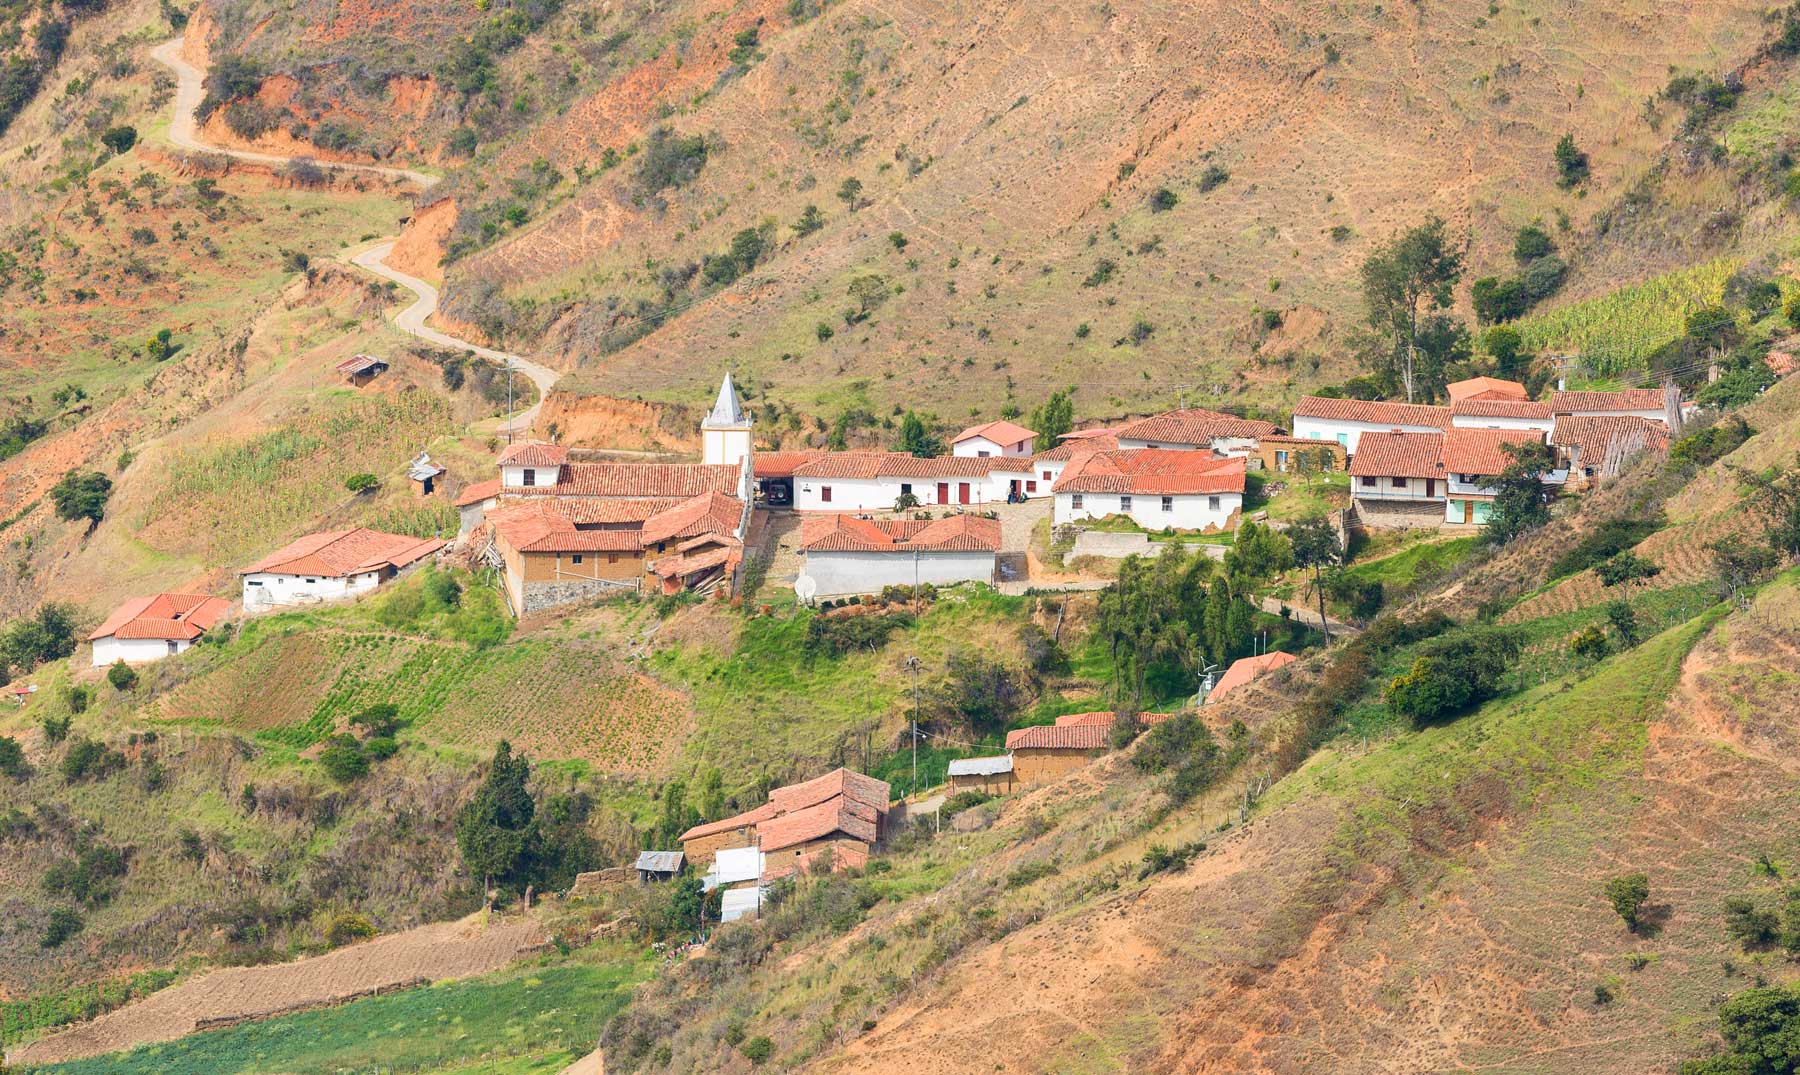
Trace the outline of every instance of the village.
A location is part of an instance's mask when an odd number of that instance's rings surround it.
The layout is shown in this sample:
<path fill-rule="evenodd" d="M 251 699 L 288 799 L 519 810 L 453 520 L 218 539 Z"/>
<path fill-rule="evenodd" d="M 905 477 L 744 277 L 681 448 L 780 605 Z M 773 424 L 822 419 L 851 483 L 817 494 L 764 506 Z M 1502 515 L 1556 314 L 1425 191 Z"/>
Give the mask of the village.
<path fill-rule="evenodd" d="M 1014 590 L 1096 589 L 1106 582 L 1047 564 L 1033 544 L 1046 530 L 1103 559 L 1153 552 L 1171 539 L 1220 557 L 1246 521 L 1286 526 L 1249 498 L 1274 483 L 1336 481 L 1344 495 L 1330 522 L 1340 532 L 1472 532 L 1490 522 L 1501 476 L 1525 447 L 1551 462 L 1538 476 L 1546 495 L 1567 495 L 1611 481 L 1638 454 L 1664 451 L 1692 410 L 1675 388 L 1553 392 L 1535 401 L 1520 383 L 1483 376 L 1449 384 L 1445 406 L 1306 395 L 1293 407 L 1289 428 L 1208 409 L 1184 408 L 1110 426 L 1079 427 L 1051 439 L 1007 419 L 975 424 L 950 438 L 948 454 L 921 456 L 901 451 L 758 448 L 756 422 L 727 373 L 700 425 L 700 462 L 589 462 L 583 452 L 550 441 L 522 439 L 500 448 L 491 474 L 459 484 L 423 452 L 406 468 L 415 496 L 452 498 L 461 524 L 453 537 L 418 537 L 359 528 L 310 534 L 239 569 L 239 602 L 208 594 L 162 593 L 126 601 L 89 636 L 95 668 L 152 661 L 184 651 L 229 618 L 360 598 L 438 559 L 491 571 L 515 619 L 621 597 L 735 599 L 753 561 L 800 603 L 835 605 L 896 588 L 987 586 Z M 769 886 L 798 872 L 863 866 L 899 818 L 920 811 L 919 798 L 894 800 L 888 783 L 841 767 L 801 783 L 774 788 L 758 807 L 681 832 L 678 847 L 645 851 L 635 867 L 644 882 L 698 872 L 726 921 L 757 911 Z M 1106 752 L 1120 715 L 1094 710 L 1007 732 L 1003 753 L 952 760 L 935 799 L 1002 796 L 1057 779 Z M 1207 673 L 1192 702 L 1207 706 L 1296 658 L 1274 649 Z M 383 373 L 386 363 L 361 355 L 338 370 L 357 388 Z M 1128 718 L 1147 728 L 1174 714 L 1148 713 Z"/>

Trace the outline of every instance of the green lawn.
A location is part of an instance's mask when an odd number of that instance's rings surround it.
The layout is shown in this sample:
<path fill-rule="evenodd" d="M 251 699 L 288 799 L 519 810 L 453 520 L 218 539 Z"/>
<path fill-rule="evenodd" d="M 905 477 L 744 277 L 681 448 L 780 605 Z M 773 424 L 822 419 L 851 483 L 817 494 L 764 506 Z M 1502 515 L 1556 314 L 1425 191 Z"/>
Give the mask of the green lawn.
<path fill-rule="evenodd" d="M 604 1022 L 624 1007 L 631 991 L 650 971 L 646 959 L 620 953 L 610 962 L 575 961 L 511 970 L 481 978 L 426 987 L 203 1034 L 117 1054 L 36 1069 L 59 1075 L 234 1075 L 277 1071 L 289 1075 L 334 1075 L 351 1072 L 481 1072 L 485 1075 L 521 1075 L 555 1071 L 593 1048 Z"/>
<path fill-rule="evenodd" d="M 1391 555 L 1353 563 L 1344 570 L 1346 574 L 1360 581 L 1380 581 L 1388 591 L 1412 588 L 1444 573 L 1467 557 L 1478 545 L 1481 539 L 1477 534 L 1440 541 L 1422 541 Z"/>

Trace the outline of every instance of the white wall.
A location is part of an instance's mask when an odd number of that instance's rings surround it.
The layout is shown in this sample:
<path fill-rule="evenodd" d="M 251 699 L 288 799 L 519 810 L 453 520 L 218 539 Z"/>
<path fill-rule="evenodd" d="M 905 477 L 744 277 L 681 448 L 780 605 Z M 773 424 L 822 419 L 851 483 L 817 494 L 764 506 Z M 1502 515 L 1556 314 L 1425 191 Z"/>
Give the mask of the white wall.
<path fill-rule="evenodd" d="M 911 585 L 915 582 L 945 585 L 971 581 L 991 583 L 995 576 L 996 553 L 976 551 L 917 551 L 916 576 L 914 551 L 902 549 L 890 552 L 840 551 L 813 551 L 804 554 L 805 573 L 818 583 L 818 596 L 876 592 L 889 585 Z"/>
<path fill-rule="evenodd" d="M 108 636 L 94 641 L 92 651 L 92 663 L 94 667 L 107 667 L 122 659 L 128 663 L 148 663 L 170 655 L 169 644 L 171 640 L 159 639 L 121 639 L 114 636 Z M 187 640 L 174 640 L 175 652 L 183 651 L 191 646 Z"/>
<path fill-rule="evenodd" d="M 1435 426 L 1382 424 L 1322 419 L 1295 415 L 1293 436 L 1309 439 L 1335 440 L 1344 445 L 1349 454 L 1354 454 L 1361 435 L 1366 432 L 1385 432 L 1397 429 L 1406 432 L 1442 433 L 1442 428 Z"/>
<path fill-rule="evenodd" d="M 1060 475 L 1062 464 L 1051 467 L 1047 464 L 1030 474 L 1005 472 L 952 478 L 878 478 L 826 479 L 798 476 L 794 478 L 794 509 L 804 511 L 865 511 L 893 509 L 906 485 L 923 507 L 961 505 L 959 486 L 966 482 L 969 487 L 968 507 L 1005 502 L 1013 479 L 1020 480 L 1022 492 L 1029 496 L 1047 496 L 1054 478 L 1047 482 L 1041 476 L 1044 469 Z M 946 499 L 940 502 L 937 491 L 940 482 L 947 484 Z M 822 489 L 831 488 L 831 502 L 823 501 Z M 1038 482 L 1035 492 L 1025 489 L 1026 481 Z"/>
<path fill-rule="evenodd" d="M 1528 418 L 1457 415 L 1452 418 L 1453 427 L 1460 428 L 1527 430 L 1547 433 L 1553 428 L 1554 420 L 1549 418 Z"/>
<path fill-rule="evenodd" d="M 955 443 L 952 447 L 953 455 L 959 457 L 1019 457 L 1028 456 L 1033 453 L 1033 440 L 1028 438 L 1016 445 L 1002 445 L 984 436 L 977 436 Z"/>
<path fill-rule="evenodd" d="M 542 466 L 535 467 L 505 466 L 501 468 L 502 485 L 506 487 L 522 487 L 526 486 L 525 475 L 528 470 L 534 472 L 534 487 L 543 487 L 555 485 L 561 468 Z"/>
<path fill-rule="evenodd" d="M 1372 478 L 1376 483 L 1373 487 L 1366 485 L 1364 476 L 1351 476 L 1351 491 L 1354 496 L 1395 499 L 1427 499 L 1427 482 L 1431 481 L 1429 499 L 1440 499 L 1444 497 L 1447 486 L 1447 478 L 1430 479 L 1412 478 L 1397 479 L 1404 484 L 1395 486 L 1396 479 L 1388 476 L 1379 476 Z"/>
<path fill-rule="evenodd" d="M 243 604 L 246 613 L 262 611 L 272 608 L 346 599 L 375 590 L 380 583 L 380 572 L 369 572 L 349 577 L 302 576 L 270 573 L 258 573 L 245 576 L 243 580 Z"/>
<path fill-rule="evenodd" d="M 1152 441 L 1135 438 L 1121 438 L 1118 446 L 1123 449 L 1159 448 L 1173 450 L 1196 450 L 1207 447 L 1220 456 L 1231 457 L 1247 455 L 1256 450 L 1258 443 L 1255 438 L 1233 437 L 1219 437 L 1202 444 L 1168 441 Z"/>
<path fill-rule="evenodd" d="M 752 453 L 752 433 L 749 425 L 735 427 L 702 427 L 703 445 L 703 462 L 710 465 L 727 464 L 737 464 Z"/>
<path fill-rule="evenodd" d="M 1172 511 L 1162 509 L 1163 497 L 1157 495 L 1131 494 L 1131 508 L 1121 509 L 1121 495 L 1113 493 L 1055 494 L 1052 520 L 1057 524 L 1112 515 L 1126 515 L 1146 530 L 1159 530 L 1169 527 L 1177 529 L 1200 530 L 1226 527 L 1233 514 L 1241 508 L 1242 495 L 1234 492 L 1215 494 L 1176 495 L 1170 498 Z M 1076 496 L 1081 497 L 1081 507 L 1074 506 Z M 1218 501 L 1218 508 L 1210 506 L 1213 499 Z"/>

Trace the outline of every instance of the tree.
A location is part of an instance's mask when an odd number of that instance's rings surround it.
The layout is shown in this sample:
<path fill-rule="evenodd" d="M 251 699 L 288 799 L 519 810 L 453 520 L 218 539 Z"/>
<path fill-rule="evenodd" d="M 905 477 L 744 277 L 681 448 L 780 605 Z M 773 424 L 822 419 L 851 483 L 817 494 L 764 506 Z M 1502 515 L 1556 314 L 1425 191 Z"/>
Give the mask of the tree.
<path fill-rule="evenodd" d="M 1639 630 L 1634 611 L 1627 600 L 1616 600 L 1608 603 L 1606 613 L 1615 633 L 1626 646 L 1634 646 L 1639 640 Z"/>
<path fill-rule="evenodd" d="M 1231 652 L 1233 639 L 1230 634 L 1231 591 L 1227 579 L 1222 575 L 1214 577 L 1207 596 L 1203 624 L 1203 639 L 1209 663 L 1223 664 Z"/>
<path fill-rule="evenodd" d="M 1202 633 L 1207 581 L 1213 570 L 1213 561 L 1202 555 L 1191 555 L 1171 543 L 1154 559 L 1132 555 L 1121 561 L 1118 578 L 1099 593 L 1093 634 L 1107 650 L 1112 664 L 1115 699 L 1138 707 L 1150 667 L 1160 662 L 1174 660 L 1190 673 L 1197 673 L 1192 661 Z"/>
<path fill-rule="evenodd" d="M 1530 364 L 1531 356 L 1525 351 L 1523 338 L 1517 330 L 1506 326 L 1495 326 L 1488 329 L 1483 338 L 1484 348 L 1493 361 L 1495 375 L 1506 379 L 1521 380 Z"/>
<path fill-rule="evenodd" d="M 1571 189 L 1587 180 L 1591 173 L 1588 155 L 1577 147 L 1571 134 L 1565 133 L 1557 143 L 1552 153 L 1558 170 L 1558 185 L 1565 189 Z"/>
<path fill-rule="evenodd" d="M 108 683 L 118 691 L 127 691 L 132 689 L 138 681 L 138 674 L 122 658 L 109 667 L 106 676 Z"/>
<path fill-rule="evenodd" d="M 808 204 L 794 224 L 790 225 L 797 237 L 805 237 L 822 229 L 824 225 L 823 215 L 815 204 Z"/>
<path fill-rule="evenodd" d="M 131 149 L 137 142 L 137 133 L 134 127 L 121 125 L 108 128 L 101 136 L 101 142 L 116 155 L 122 155 Z"/>
<path fill-rule="evenodd" d="M 17 740 L 9 736 L 0 736 L 0 774 L 16 780 L 24 777 L 28 771 L 23 752 Z"/>
<path fill-rule="evenodd" d="M 88 520 L 90 530 L 102 520 L 107 502 L 110 497 L 113 483 L 107 476 L 93 471 L 71 470 L 64 475 L 52 489 L 50 494 L 58 517 L 66 521 Z"/>
<path fill-rule="evenodd" d="M 1717 1057 L 1683 1063 L 1680 1075 L 1791 1075 L 1800 1069 L 1800 986 L 1777 986 L 1751 988 L 1727 1001 L 1719 1009 L 1720 1030 L 1728 1051 Z"/>
<path fill-rule="evenodd" d="M 1523 227 L 1516 233 L 1513 252 L 1515 260 L 1519 265 L 1524 266 L 1537 259 L 1553 253 L 1556 249 L 1554 241 L 1546 230 L 1534 222 Z"/>
<path fill-rule="evenodd" d="M 1715 571 L 1719 578 L 1724 595 L 1735 604 L 1741 603 L 1741 592 L 1762 575 L 1775 567 L 1780 560 L 1775 549 L 1754 545 L 1740 537 L 1733 536 L 1721 539 L 1708 545 Z"/>
<path fill-rule="evenodd" d="M 1005 666 L 981 654 L 960 649 L 950 652 L 946 662 L 947 679 L 943 689 L 943 703 L 952 714 L 960 716 L 977 735 L 1004 733 L 1010 719 L 1025 701 L 1025 691 L 1017 675 Z"/>
<path fill-rule="evenodd" d="M 1549 521 L 1550 513 L 1542 476 L 1554 463 L 1549 446 L 1542 442 L 1514 443 L 1501 446 L 1511 460 L 1494 481 L 1496 492 L 1489 518 L 1483 532 L 1484 541 L 1500 546 Z"/>
<path fill-rule="evenodd" d="M 1465 630 L 1435 639 L 1423 646 L 1408 672 L 1391 680 L 1384 695 L 1389 708 L 1394 714 L 1410 718 L 1417 727 L 1448 717 L 1496 696 L 1520 651 L 1523 639 L 1515 630 L 1485 627 Z"/>
<path fill-rule="evenodd" d="M 857 320 L 861 320 L 886 300 L 892 291 L 886 278 L 878 274 L 865 274 L 851 279 L 846 292 L 857 301 Z"/>
<path fill-rule="evenodd" d="M 722 784 L 722 771 L 717 767 L 709 767 L 702 775 L 698 791 L 700 803 L 699 808 L 701 816 L 705 821 L 715 821 L 725 816 L 725 797 Z"/>
<path fill-rule="evenodd" d="M 1657 576 L 1661 570 L 1659 566 L 1627 549 L 1596 565 L 1594 569 L 1602 584 L 1608 588 L 1623 586 L 1628 595 L 1631 586 Z"/>
<path fill-rule="evenodd" d="M 653 844 L 657 847 L 670 847 L 677 843 L 681 833 L 701 822 L 702 818 L 697 810 L 687 802 L 685 781 L 673 779 L 664 787 L 662 795 L 662 810 L 656 827 L 652 830 Z"/>
<path fill-rule="evenodd" d="M 373 473 L 361 472 L 347 476 L 344 482 L 345 489 L 353 494 L 360 494 L 375 489 L 379 486 L 379 479 Z"/>
<path fill-rule="evenodd" d="M 837 198 L 845 204 L 848 210 L 853 212 L 862 206 L 863 183 L 855 177 L 848 177 L 842 181 L 836 193 Z"/>
<path fill-rule="evenodd" d="M 353 735 L 340 733 L 330 739 L 318 758 L 321 768 L 336 782 L 350 784 L 368 774 L 370 766 L 369 759 L 364 753 L 360 744 Z"/>
<path fill-rule="evenodd" d="M 909 410 L 904 413 L 900 427 L 898 450 L 922 458 L 930 458 L 943 454 L 944 446 L 940 438 L 931 433 L 915 412 Z"/>
<path fill-rule="evenodd" d="M 459 810 L 454 825 L 463 862 L 471 873 L 494 883 L 523 885 L 528 872 L 536 807 L 526 786 L 530 769 L 525 756 L 513 757 L 509 741 L 502 739 L 497 745 L 488 773 L 470 801 Z"/>
<path fill-rule="evenodd" d="M 1252 521 L 1244 524 L 1239 528 L 1233 545 L 1227 549 L 1223 562 L 1227 573 L 1233 577 L 1234 583 L 1252 587 L 1294 566 L 1294 548 L 1288 537 L 1267 525 Z"/>
<path fill-rule="evenodd" d="M 1612 907 L 1626 925 L 1629 931 L 1636 933 L 1640 925 L 1640 910 L 1649 897 L 1648 876 L 1641 872 L 1612 878 L 1605 882 L 1604 893 Z"/>
<path fill-rule="evenodd" d="M 1570 649 L 1576 656 L 1592 660 L 1602 659 L 1609 651 L 1609 644 L 1606 635 L 1598 626 L 1590 625 L 1575 633 L 1570 639 Z"/>
<path fill-rule="evenodd" d="M 1073 429 L 1073 407 L 1070 389 L 1056 391 L 1042 404 L 1033 410 L 1030 421 L 1037 434 L 1035 446 L 1040 452 L 1054 449 L 1062 436 Z"/>
<path fill-rule="evenodd" d="M 1421 321 L 1428 309 L 1446 309 L 1452 304 L 1454 286 L 1460 281 L 1463 269 L 1463 254 L 1449 246 L 1444 220 L 1434 215 L 1376 249 L 1362 265 L 1361 274 L 1370 325 L 1388 336 L 1390 361 L 1396 370 L 1409 403 L 1419 395 L 1418 343 Z"/>
<path fill-rule="evenodd" d="M 1772 466 L 1760 471 L 1737 470 L 1744 504 L 1763 522 L 1766 545 L 1785 558 L 1800 556 L 1800 466 L 1783 471 Z M 1796 453 L 1796 461 L 1800 463 L 1800 453 Z"/>
<path fill-rule="evenodd" d="M 1343 561 L 1343 548 L 1336 531 L 1324 515 L 1312 515 L 1295 523 L 1288 528 L 1286 535 L 1291 544 L 1294 563 L 1303 569 L 1311 569 L 1314 589 L 1317 596 L 1322 630 L 1328 645 L 1330 641 L 1329 626 L 1326 616 L 1324 574 L 1327 569 L 1338 566 Z"/>
<path fill-rule="evenodd" d="M 46 601 L 33 616 L 12 621 L 0 635 L 0 656 L 7 666 L 26 671 L 48 662 L 65 658 L 73 653 L 76 643 L 75 633 L 76 613 L 69 605 Z"/>

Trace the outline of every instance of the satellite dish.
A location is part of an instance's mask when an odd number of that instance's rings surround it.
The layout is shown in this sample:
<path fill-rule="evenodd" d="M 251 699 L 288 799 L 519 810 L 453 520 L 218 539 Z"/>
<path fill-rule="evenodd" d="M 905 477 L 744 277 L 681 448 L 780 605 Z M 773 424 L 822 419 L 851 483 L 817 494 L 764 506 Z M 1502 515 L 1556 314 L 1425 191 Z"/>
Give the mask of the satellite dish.
<path fill-rule="evenodd" d="M 796 577 L 794 584 L 794 589 L 797 596 L 802 602 L 809 602 L 816 596 L 818 588 L 816 580 L 808 575 L 803 574 Z"/>

